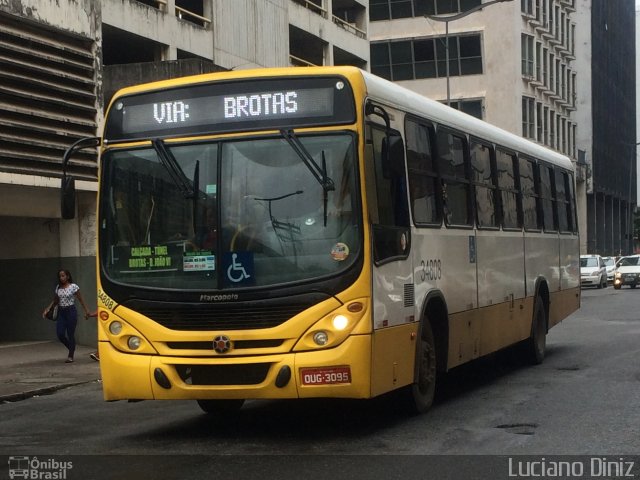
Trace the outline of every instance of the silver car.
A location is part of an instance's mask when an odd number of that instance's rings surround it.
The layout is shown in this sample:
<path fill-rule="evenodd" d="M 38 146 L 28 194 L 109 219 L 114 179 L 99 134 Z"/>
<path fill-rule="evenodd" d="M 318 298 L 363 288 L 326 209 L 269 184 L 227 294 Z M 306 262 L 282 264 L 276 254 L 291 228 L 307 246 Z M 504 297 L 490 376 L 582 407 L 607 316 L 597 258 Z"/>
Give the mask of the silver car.
<path fill-rule="evenodd" d="M 613 283 L 615 275 L 616 269 L 616 262 L 614 257 L 602 257 L 606 267 L 607 275 L 607 280 L 609 283 Z"/>
<path fill-rule="evenodd" d="M 580 265 L 581 285 L 582 287 L 589 286 L 596 286 L 598 289 L 607 287 L 607 273 L 604 261 L 600 255 L 580 255 Z"/>

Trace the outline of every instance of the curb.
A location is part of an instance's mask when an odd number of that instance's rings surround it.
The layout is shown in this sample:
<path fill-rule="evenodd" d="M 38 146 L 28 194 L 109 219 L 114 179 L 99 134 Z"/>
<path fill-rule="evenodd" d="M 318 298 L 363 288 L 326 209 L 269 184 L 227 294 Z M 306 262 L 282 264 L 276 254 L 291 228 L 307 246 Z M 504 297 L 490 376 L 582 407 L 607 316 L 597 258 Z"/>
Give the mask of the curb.
<path fill-rule="evenodd" d="M 56 391 L 75 386 L 81 385 L 98 381 L 98 379 L 89 380 L 80 382 L 67 383 L 28 391 L 0 396 L 0 403 L 12 403 L 28 399 L 37 396 L 49 395 L 55 393 Z"/>

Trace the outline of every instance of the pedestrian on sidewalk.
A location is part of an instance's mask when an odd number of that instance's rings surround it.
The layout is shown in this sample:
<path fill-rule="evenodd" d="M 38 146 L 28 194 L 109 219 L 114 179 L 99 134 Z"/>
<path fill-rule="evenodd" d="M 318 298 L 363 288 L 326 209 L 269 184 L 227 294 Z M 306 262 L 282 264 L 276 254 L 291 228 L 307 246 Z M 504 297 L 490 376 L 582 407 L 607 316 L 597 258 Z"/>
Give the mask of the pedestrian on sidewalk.
<path fill-rule="evenodd" d="M 98 314 L 98 310 L 97 309 L 93 311 L 85 313 L 85 319 L 92 318 L 97 318 Z M 89 356 L 92 360 L 99 361 L 99 351 L 97 351 L 90 354 L 89 355 Z"/>
<path fill-rule="evenodd" d="M 65 363 L 72 363 L 74 360 L 74 356 L 76 344 L 75 339 L 75 332 L 77 324 L 77 311 L 75 305 L 76 298 L 80 301 L 86 314 L 88 310 L 80 291 L 79 286 L 73 282 L 71 274 L 68 270 L 62 269 L 58 271 L 58 285 L 56 286 L 54 300 L 44 310 L 42 316 L 45 317 L 47 311 L 55 304 L 57 298 L 58 308 L 58 317 L 56 321 L 56 330 L 57 336 L 60 341 L 68 350 L 68 356 Z"/>

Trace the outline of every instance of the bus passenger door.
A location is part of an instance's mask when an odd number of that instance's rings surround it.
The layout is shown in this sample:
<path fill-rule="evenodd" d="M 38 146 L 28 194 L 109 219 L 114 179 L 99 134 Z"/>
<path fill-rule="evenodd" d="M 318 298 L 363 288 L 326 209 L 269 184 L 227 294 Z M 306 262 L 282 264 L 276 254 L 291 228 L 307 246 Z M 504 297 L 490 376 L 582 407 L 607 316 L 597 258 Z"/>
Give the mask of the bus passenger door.
<path fill-rule="evenodd" d="M 372 296 L 374 337 L 373 341 L 372 394 L 375 395 L 413 382 L 413 367 L 415 348 L 409 329 L 418 330 L 415 325 L 406 327 L 414 321 L 414 285 L 412 264 L 410 254 L 411 241 L 403 142 L 399 132 L 370 124 L 367 133 L 367 144 L 365 163 L 368 212 L 372 236 Z"/>
<path fill-rule="evenodd" d="M 404 169 L 404 145 L 398 132 L 392 131 L 387 141 L 384 130 L 372 128 L 372 159 L 367 159 L 368 180 L 372 180 L 373 184 L 369 183 L 367 188 L 371 191 L 369 198 L 375 196 L 374 202 L 369 202 L 369 217 L 371 224 L 374 267 L 373 271 L 374 291 L 374 328 L 381 328 L 405 323 L 413 311 L 412 305 L 405 305 L 404 295 L 409 286 L 413 289 L 413 279 L 410 255 L 410 235 L 406 180 Z M 391 165 L 385 165 L 384 155 L 389 155 Z"/>

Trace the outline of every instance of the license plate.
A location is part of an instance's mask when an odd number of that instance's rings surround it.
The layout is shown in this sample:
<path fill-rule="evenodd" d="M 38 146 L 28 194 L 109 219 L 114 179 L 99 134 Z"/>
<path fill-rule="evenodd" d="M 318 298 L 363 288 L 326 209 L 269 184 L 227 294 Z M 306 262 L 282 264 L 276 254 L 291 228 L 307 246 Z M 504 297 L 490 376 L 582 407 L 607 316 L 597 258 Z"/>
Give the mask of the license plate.
<path fill-rule="evenodd" d="M 301 380 L 302 385 L 319 385 L 336 384 L 351 383 L 350 367 L 346 366 L 341 366 L 337 367 L 301 368 L 300 370 Z"/>

